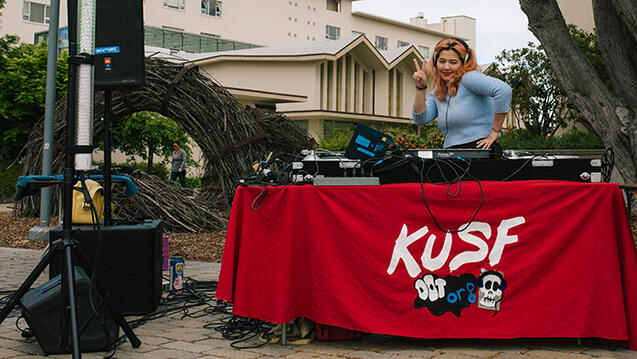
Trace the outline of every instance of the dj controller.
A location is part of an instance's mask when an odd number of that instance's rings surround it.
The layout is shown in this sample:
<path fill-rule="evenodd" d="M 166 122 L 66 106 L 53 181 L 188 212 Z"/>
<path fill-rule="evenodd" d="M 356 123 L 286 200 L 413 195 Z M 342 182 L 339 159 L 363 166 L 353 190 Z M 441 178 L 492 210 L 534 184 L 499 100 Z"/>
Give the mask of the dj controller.
<path fill-rule="evenodd" d="M 588 159 L 571 156 L 551 156 L 553 155 L 491 158 L 488 150 L 446 150 L 412 150 L 399 153 L 393 153 L 382 158 L 360 159 L 351 159 L 337 153 L 318 153 L 312 150 L 300 161 L 292 162 L 292 179 L 293 183 L 336 184 L 368 184 L 413 183 L 423 182 L 434 183 L 450 182 L 458 180 L 502 181 L 539 180 L 558 180 L 582 182 L 608 182 L 612 164 L 604 163 L 603 158 Z"/>

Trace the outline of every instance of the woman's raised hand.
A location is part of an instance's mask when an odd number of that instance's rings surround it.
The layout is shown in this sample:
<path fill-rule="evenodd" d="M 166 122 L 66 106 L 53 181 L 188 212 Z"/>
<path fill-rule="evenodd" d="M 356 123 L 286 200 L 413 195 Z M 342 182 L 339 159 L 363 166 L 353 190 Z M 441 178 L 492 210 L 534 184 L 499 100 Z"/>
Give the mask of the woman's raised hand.
<path fill-rule="evenodd" d="M 425 88 L 427 85 L 427 74 L 431 74 L 431 70 L 429 64 L 423 60 L 422 65 L 419 65 L 418 61 L 415 57 L 413 60 L 416 70 L 413 75 L 413 78 L 415 82 L 416 87 L 421 88 Z"/>

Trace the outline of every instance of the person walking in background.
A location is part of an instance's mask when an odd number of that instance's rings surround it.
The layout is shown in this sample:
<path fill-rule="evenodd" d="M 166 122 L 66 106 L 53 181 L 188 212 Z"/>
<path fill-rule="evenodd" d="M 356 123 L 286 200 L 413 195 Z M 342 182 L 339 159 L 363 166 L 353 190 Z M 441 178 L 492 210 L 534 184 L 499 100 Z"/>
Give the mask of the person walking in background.
<path fill-rule="evenodd" d="M 173 182 L 178 178 L 180 183 L 182 187 L 185 187 L 186 165 L 186 160 L 187 156 L 185 150 L 181 149 L 179 141 L 174 141 L 173 146 L 174 150 L 172 156 L 172 165 L 170 177 L 170 181 Z"/>

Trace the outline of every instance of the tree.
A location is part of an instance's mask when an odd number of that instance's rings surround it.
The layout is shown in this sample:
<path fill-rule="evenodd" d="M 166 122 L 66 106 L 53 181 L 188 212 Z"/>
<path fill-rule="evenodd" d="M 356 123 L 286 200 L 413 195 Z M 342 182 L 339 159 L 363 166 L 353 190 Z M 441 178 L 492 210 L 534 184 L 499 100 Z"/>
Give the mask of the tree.
<path fill-rule="evenodd" d="M 632 183 L 637 182 L 637 90 L 637 11 L 637 3 L 633 0 L 592 0 L 597 39 L 605 68 L 613 88 L 607 86 L 594 67 L 576 45 L 571 37 L 556 0 L 520 0 L 521 7 L 529 19 L 529 28 L 540 41 L 550 60 L 556 77 L 562 89 L 578 112 L 581 120 L 598 134 L 606 146 L 615 150 L 615 160 L 618 170 L 624 181 Z"/>
<path fill-rule="evenodd" d="M 570 109 L 567 97 L 563 94 L 555 79 L 550 63 L 542 47 L 529 42 L 525 48 L 510 50 L 505 50 L 497 57 L 498 63 L 497 71 L 492 74 L 506 82 L 512 87 L 514 95 L 512 99 L 511 109 L 516 119 L 524 124 L 524 127 L 531 135 L 545 137 L 552 135 L 569 121 L 574 120 L 574 112 Z"/>
<path fill-rule="evenodd" d="M 47 46 L 46 42 L 35 45 L 20 43 L 18 37 L 11 35 L 6 35 L 0 39 L 0 157 L 13 158 L 26 143 L 27 138 L 33 127 L 44 115 L 46 88 Z M 58 60 L 56 94 L 58 98 L 66 93 L 67 71 L 67 55 L 64 51 Z"/>
<path fill-rule="evenodd" d="M 579 28 L 573 24 L 568 24 L 567 26 L 570 34 L 574 42 L 577 47 L 591 64 L 604 83 L 608 88 L 612 89 L 612 85 L 609 78 L 607 71 L 604 65 L 603 58 L 598 43 L 596 34 Z"/>
<path fill-rule="evenodd" d="M 172 143 L 176 141 L 180 142 L 182 147 L 187 153 L 189 158 L 191 158 L 191 151 L 188 145 L 189 141 L 187 135 L 179 128 L 175 122 L 155 112 L 142 111 L 134 114 L 124 119 L 113 127 L 112 135 L 113 139 L 113 148 L 118 149 L 128 156 L 138 156 L 147 161 L 147 168 L 149 172 L 152 168 L 155 155 L 165 158 L 169 158 L 173 152 Z"/>

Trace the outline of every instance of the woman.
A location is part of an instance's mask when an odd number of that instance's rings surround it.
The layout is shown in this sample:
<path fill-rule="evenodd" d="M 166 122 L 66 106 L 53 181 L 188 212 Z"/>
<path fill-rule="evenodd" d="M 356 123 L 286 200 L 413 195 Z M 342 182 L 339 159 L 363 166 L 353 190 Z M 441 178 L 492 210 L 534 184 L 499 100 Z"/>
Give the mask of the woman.
<path fill-rule="evenodd" d="M 479 70 L 474 53 L 463 40 L 455 38 L 449 38 L 441 41 L 436 45 L 433 55 L 429 63 L 423 62 L 420 67 L 414 58 L 416 69 L 413 76 L 416 88 L 412 117 L 416 124 L 425 124 L 438 117 L 438 127 L 444 135 L 444 148 L 475 148 L 492 149 L 492 153 L 501 154 L 502 150 L 497 140 L 510 105 L 512 93 L 511 87 L 502 81 L 485 75 Z M 425 94 L 427 87 L 427 74 L 433 78 L 434 90 L 427 97 Z"/>
<path fill-rule="evenodd" d="M 180 183 L 182 187 L 185 187 L 186 165 L 186 160 L 187 156 L 185 150 L 181 149 L 179 140 L 172 143 L 173 145 L 174 151 L 172 155 L 172 165 L 170 177 L 170 182 L 174 182 L 178 178 Z"/>

